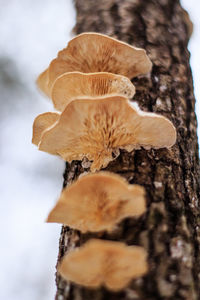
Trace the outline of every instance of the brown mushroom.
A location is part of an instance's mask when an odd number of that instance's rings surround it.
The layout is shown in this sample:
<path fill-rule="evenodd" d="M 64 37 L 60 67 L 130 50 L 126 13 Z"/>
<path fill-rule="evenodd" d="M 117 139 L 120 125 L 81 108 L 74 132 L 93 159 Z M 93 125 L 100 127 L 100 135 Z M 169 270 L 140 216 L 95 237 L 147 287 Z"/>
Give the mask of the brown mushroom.
<path fill-rule="evenodd" d="M 123 75 L 129 78 L 132 78 L 141 74 L 149 73 L 152 65 L 144 49 L 137 48 L 123 42 L 102 34 L 89 32 L 91 33 L 83 33 L 73 38 L 68 44 L 66 48 L 59 52 L 57 58 L 53 60 L 43 74 L 45 77 L 45 81 L 43 76 L 38 78 L 38 85 L 48 96 L 50 92 L 52 85 L 57 77 L 67 72 L 72 72 L 76 71 L 85 73 L 108 72 Z M 41 79 L 45 84 L 45 88 L 43 88 L 43 84 L 39 83 Z M 46 88 L 46 83 L 48 83 L 48 91 Z"/>
<path fill-rule="evenodd" d="M 123 243 L 104 240 L 94 239 L 90 240 L 80 248 L 73 251 L 65 255 L 58 267 L 58 271 L 62 276 L 65 279 L 90 288 L 96 288 L 103 285 L 110 290 L 115 291 L 121 290 L 127 286 L 131 280 L 142 276 L 147 272 L 148 268 L 146 260 L 147 254 L 143 247 L 135 246 L 127 246 Z"/>
<path fill-rule="evenodd" d="M 57 110 L 62 111 L 66 106 L 69 103 L 74 99 L 84 97 L 95 97 L 102 96 L 107 94 L 109 95 L 118 94 L 124 96 L 128 98 L 132 98 L 135 93 L 135 87 L 128 78 L 123 76 L 110 73 L 103 72 L 97 73 L 88 73 L 72 72 L 70 73 L 65 73 L 57 78 L 54 83 L 52 87 L 51 96 L 54 106 Z"/>
<path fill-rule="evenodd" d="M 35 118 L 33 125 L 33 132 L 32 143 L 36 145 L 38 145 L 41 139 L 41 137 L 43 133 L 46 129 L 51 127 L 51 126 L 55 124 L 55 123 L 59 118 L 60 115 L 57 113 L 48 112 L 46 113 L 40 114 L 39 116 Z"/>
<path fill-rule="evenodd" d="M 49 70 L 47 69 L 41 73 L 38 77 L 36 82 L 40 90 L 49 97 L 50 97 L 50 91 L 48 85 L 48 72 Z"/>
<path fill-rule="evenodd" d="M 134 149 L 138 149 L 141 147 L 148 148 L 157 148 L 170 147 L 176 142 L 176 131 L 172 123 L 164 117 L 156 114 L 143 112 L 133 107 L 125 97 L 119 96 L 105 97 L 97 99 L 87 99 L 75 100 L 68 104 L 57 122 L 43 133 L 39 145 L 40 150 L 53 154 L 57 154 L 67 161 L 77 160 L 81 160 L 85 157 L 94 162 L 91 166 L 91 172 L 107 166 L 109 162 L 113 160 L 113 154 L 118 155 L 120 149 L 125 149 L 130 152 Z"/>
<path fill-rule="evenodd" d="M 86 175 L 77 180 L 74 184 L 64 189 L 57 203 L 50 213 L 47 219 L 47 222 L 54 222 L 63 224 L 79 230 L 83 232 L 96 232 L 104 230 L 112 230 L 118 222 L 127 217 L 135 216 L 139 216 L 145 212 L 145 206 L 144 189 L 137 185 L 129 185 L 121 176 L 106 172 L 101 172 L 99 173 Z"/>

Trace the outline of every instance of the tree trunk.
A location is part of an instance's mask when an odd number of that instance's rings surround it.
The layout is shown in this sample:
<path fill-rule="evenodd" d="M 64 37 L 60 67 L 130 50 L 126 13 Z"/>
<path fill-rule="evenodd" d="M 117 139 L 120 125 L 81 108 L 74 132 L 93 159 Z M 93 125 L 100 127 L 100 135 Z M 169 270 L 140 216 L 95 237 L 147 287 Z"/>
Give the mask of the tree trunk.
<path fill-rule="evenodd" d="M 94 234 L 82 234 L 78 231 L 63 226 L 61 234 L 58 262 L 67 251 L 82 244 L 91 237 L 121 241 L 129 245 L 140 245 L 145 247 L 148 252 L 149 271 L 147 275 L 134 281 L 123 291 L 116 293 L 110 292 L 103 288 L 92 290 L 65 281 L 57 274 L 56 280 L 58 289 L 56 299 L 83 300 L 132 300 L 182 299 L 193 300 L 200 299 L 200 217 L 198 204 L 200 185 L 198 148 L 196 130 L 197 125 L 194 110 L 195 101 L 193 94 L 193 86 L 187 45 L 191 29 L 188 16 L 181 7 L 178 0 L 103 0 L 99 1 L 87 0 L 74 0 L 77 11 L 77 23 L 74 31 L 78 34 L 86 31 L 101 32 L 147 50 L 149 56 L 153 63 L 152 73 L 148 76 L 141 76 L 133 80 L 137 92 L 134 99 L 144 111 L 156 112 L 165 116 L 171 120 L 177 129 L 177 143 L 172 149 L 148 150 L 137 150 L 130 153 L 122 150 L 119 157 L 105 169 L 119 174 L 127 179 L 129 183 L 136 183 L 145 187 L 148 206 L 147 213 L 139 219 L 129 218 L 120 223 L 117 229 L 111 234 L 106 233 Z M 70 164 L 66 163 L 66 170 L 64 176 L 64 185 L 69 184 L 85 171 L 84 164 L 79 161 L 74 161 Z"/>

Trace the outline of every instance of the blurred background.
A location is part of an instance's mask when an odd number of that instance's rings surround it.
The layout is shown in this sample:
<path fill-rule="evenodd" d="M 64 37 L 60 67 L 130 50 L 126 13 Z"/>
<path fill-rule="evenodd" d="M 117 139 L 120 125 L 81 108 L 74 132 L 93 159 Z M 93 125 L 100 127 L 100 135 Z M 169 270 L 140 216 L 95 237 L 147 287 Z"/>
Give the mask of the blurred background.
<path fill-rule="evenodd" d="M 55 265 L 57 260 L 58 244 L 61 226 L 56 224 L 45 224 L 44 220 L 58 197 L 62 188 L 62 175 L 65 165 L 60 159 L 38 151 L 36 147 L 31 144 L 32 130 L 32 124 L 35 117 L 40 113 L 53 110 L 52 106 L 38 91 L 35 84 L 35 80 L 39 73 L 46 68 L 51 59 L 55 57 L 58 51 L 66 46 L 67 42 L 72 38 L 71 31 L 75 23 L 75 11 L 71 0 L 34 0 L 0 0 L 0 92 L 0 145 L 0 218 L 1 222 L 0 231 L 0 267 L 0 299 L 14 300 L 47 300 L 54 299 L 55 291 Z M 195 109 L 200 116 L 200 55 L 200 0 L 182 0 L 182 5 L 189 13 L 194 25 L 194 30 L 189 47 L 192 55 L 191 60 L 197 104 Z"/>

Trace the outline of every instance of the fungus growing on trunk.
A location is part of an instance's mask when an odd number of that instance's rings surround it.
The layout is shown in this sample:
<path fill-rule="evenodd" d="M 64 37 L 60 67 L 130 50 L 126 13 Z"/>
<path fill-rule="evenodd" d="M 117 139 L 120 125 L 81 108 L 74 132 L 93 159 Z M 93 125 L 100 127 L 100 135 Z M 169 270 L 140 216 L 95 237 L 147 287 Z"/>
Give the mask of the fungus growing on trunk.
<path fill-rule="evenodd" d="M 47 69 L 39 77 L 37 82 L 39 87 L 49 96 L 52 85 L 58 76 L 62 75 L 63 73 L 76 71 L 85 73 L 108 72 L 123 75 L 129 78 L 132 78 L 139 75 L 148 73 L 151 69 L 152 65 L 144 49 L 137 48 L 123 42 L 99 33 L 83 33 L 71 39 L 66 48 L 59 52 L 57 57 L 52 61 Z"/>
<path fill-rule="evenodd" d="M 127 217 L 139 216 L 144 213 L 146 208 L 144 194 L 144 188 L 140 186 L 128 184 L 123 178 L 118 175 L 106 172 L 99 172 L 101 173 L 85 175 L 70 186 L 64 189 L 57 203 L 47 218 L 47 222 L 54 222 L 63 224 L 79 230 L 82 232 L 96 232 L 106 230 L 112 230 L 118 222 Z"/>
<path fill-rule="evenodd" d="M 50 91 L 48 87 L 48 69 L 47 69 L 41 73 L 38 77 L 37 80 L 37 84 L 40 90 L 49 97 L 50 97 Z"/>
<path fill-rule="evenodd" d="M 157 148 L 170 147 L 176 142 L 176 131 L 172 123 L 164 117 L 156 114 L 143 112 L 133 107 L 129 102 L 127 98 L 120 96 L 114 96 L 110 97 L 104 97 L 96 99 L 87 99 L 75 100 L 68 104 L 55 124 L 43 131 L 38 149 L 52 154 L 59 155 L 65 160 L 69 162 L 73 160 L 81 160 L 85 157 L 92 161 L 91 170 L 93 172 L 107 166 L 109 162 L 113 160 L 119 153 L 119 149 L 124 149 L 130 152 L 134 149 L 138 149 L 142 147 L 147 148 Z"/>
<path fill-rule="evenodd" d="M 143 276 L 147 271 L 146 252 L 142 247 L 136 246 L 127 246 L 123 243 L 104 240 L 93 239 L 90 240 L 80 248 L 76 249 L 65 255 L 58 267 L 58 272 L 67 280 L 73 281 L 78 284 L 92 288 L 96 288 L 103 285 L 110 290 L 114 291 L 118 291 L 126 287 L 131 280 Z"/>
<path fill-rule="evenodd" d="M 44 131 L 45 130 L 55 124 L 55 122 L 59 119 L 60 115 L 57 113 L 48 112 L 46 113 L 41 114 L 35 118 L 33 125 L 33 132 L 32 143 L 36 145 L 38 145 L 41 139 L 42 134 Z"/>
<path fill-rule="evenodd" d="M 128 98 L 132 98 L 135 93 L 135 87 L 128 78 L 123 76 L 110 73 L 103 72 L 97 73 L 88 73 L 73 72 L 69 73 L 65 73 L 57 78 L 54 83 L 52 87 L 51 95 L 54 106 L 57 110 L 61 111 L 74 99 L 84 97 L 96 97 L 100 96 L 117 94 Z"/>

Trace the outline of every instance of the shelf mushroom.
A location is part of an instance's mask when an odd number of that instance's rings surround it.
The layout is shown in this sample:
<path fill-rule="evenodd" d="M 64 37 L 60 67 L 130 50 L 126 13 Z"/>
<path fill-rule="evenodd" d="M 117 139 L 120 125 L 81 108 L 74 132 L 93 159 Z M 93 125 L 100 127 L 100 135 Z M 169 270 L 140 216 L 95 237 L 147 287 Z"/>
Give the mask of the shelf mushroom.
<path fill-rule="evenodd" d="M 81 160 L 85 157 L 92 161 L 91 170 L 93 172 L 107 166 L 109 162 L 116 158 L 119 153 L 119 149 L 124 149 L 130 152 L 134 149 L 138 149 L 142 147 L 147 148 L 161 148 L 173 146 L 176 140 L 176 131 L 172 123 L 166 117 L 152 113 L 143 112 L 133 107 L 126 97 L 119 96 L 114 96 L 110 97 L 104 97 L 96 99 L 87 99 L 75 100 L 68 104 L 54 125 L 46 128 L 41 135 L 41 139 L 38 145 L 39 149 L 52 154 L 59 155 L 65 160 L 69 162 L 73 160 Z M 33 138 L 38 134 L 37 131 L 43 118 L 41 114 L 41 118 L 36 118 L 33 128 Z"/>
<path fill-rule="evenodd" d="M 64 189 L 57 203 L 50 213 L 47 219 L 47 222 L 60 223 L 69 226 L 82 232 L 97 232 L 105 230 L 109 231 L 113 229 L 118 222 L 127 217 L 139 216 L 144 213 L 146 208 L 144 194 L 144 188 L 140 186 L 128 184 L 121 176 L 106 172 L 98 172 L 100 173 L 86 175 L 82 177 L 70 186 Z"/>
<path fill-rule="evenodd" d="M 147 254 L 143 247 L 135 246 L 126 246 L 124 243 L 105 240 L 92 239 L 78 249 L 76 249 L 65 255 L 58 267 L 58 271 L 62 276 L 65 279 L 90 288 L 97 288 L 103 285 L 111 291 L 117 291 L 121 290 L 127 286 L 131 280 L 142 276 L 146 273 L 148 268 L 146 260 Z"/>
<path fill-rule="evenodd" d="M 47 69 L 39 76 L 37 81 L 38 85 L 43 92 L 49 96 L 50 96 L 52 86 L 57 77 L 67 72 L 74 72 L 74 71 L 86 73 L 108 72 L 125 76 L 131 79 L 136 76 L 150 72 L 152 65 L 144 49 L 137 48 L 123 42 L 102 34 L 90 32 L 88 33 L 83 33 L 73 38 L 63 50 L 58 53 L 57 57 L 52 61 Z"/>
<path fill-rule="evenodd" d="M 33 126 L 33 130 L 34 134 L 32 139 L 32 143 L 36 145 L 40 142 L 43 131 L 55 124 L 56 120 L 57 122 L 60 116 L 58 113 L 48 112 L 47 113 L 39 114 L 41 115 L 37 116 L 34 122 Z"/>
<path fill-rule="evenodd" d="M 54 106 L 58 111 L 62 111 L 73 99 L 84 97 L 98 97 L 98 96 L 118 94 L 122 96 L 126 96 L 127 98 L 131 99 L 135 93 L 135 87 L 128 78 L 123 76 L 105 72 L 93 73 L 69 72 L 71 73 L 65 73 L 57 78 L 54 83 L 52 87 L 51 96 Z"/>

